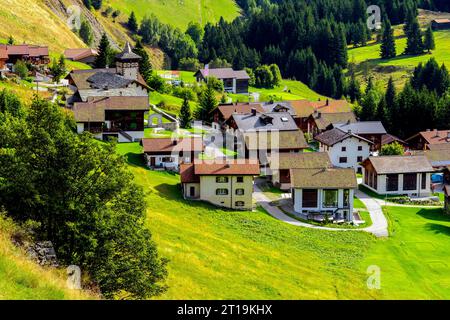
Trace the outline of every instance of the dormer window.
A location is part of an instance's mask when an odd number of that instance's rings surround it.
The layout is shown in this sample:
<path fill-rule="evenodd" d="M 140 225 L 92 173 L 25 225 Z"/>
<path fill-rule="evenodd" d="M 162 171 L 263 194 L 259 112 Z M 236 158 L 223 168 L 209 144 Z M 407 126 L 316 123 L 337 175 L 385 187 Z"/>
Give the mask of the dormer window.
<path fill-rule="evenodd" d="M 283 122 L 288 122 L 288 118 L 286 117 L 282 117 L 281 120 Z"/>

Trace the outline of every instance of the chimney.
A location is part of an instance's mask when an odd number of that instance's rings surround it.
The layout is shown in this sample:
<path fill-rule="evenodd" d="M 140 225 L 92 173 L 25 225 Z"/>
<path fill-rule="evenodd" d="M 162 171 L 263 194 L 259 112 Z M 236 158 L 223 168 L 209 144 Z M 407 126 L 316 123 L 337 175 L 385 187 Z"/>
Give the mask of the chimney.
<path fill-rule="evenodd" d="M 352 134 L 352 130 L 350 129 L 348 129 L 348 134 Z"/>
<path fill-rule="evenodd" d="M 326 106 L 329 106 L 329 99 L 326 99 Z"/>
<path fill-rule="evenodd" d="M 439 133 L 438 129 L 433 130 L 435 131 L 435 137 L 439 137 Z"/>
<path fill-rule="evenodd" d="M 251 108 L 251 112 L 252 116 L 256 116 L 256 108 Z"/>
<path fill-rule="evenodd" d="M 321 117 L 321 112 L 317 112 L 317 118 L 320 119 Z"/>
<path fill-rule="evenodd" d="M 178 143 L 178 139 L 174 139 L 176 140 L 173 140 L 173 144 L 175 147 Z"/>

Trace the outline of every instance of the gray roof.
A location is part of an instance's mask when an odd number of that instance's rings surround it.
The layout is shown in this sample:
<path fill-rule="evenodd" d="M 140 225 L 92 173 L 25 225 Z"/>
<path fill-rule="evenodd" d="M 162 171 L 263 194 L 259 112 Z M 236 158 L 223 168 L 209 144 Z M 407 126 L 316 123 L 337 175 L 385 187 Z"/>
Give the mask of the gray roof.
<path fill-rule="evenodd" d="M 274 112 L 280 112 L 280 110 L 287 109 L 287 112 L 294 116 L 296 115 L 296 112 L 289 102 L 276 102 L 274 103 L 267 103 L 262 106 L 265 112 L 269 112 L 267 113 Z"/>
<path fill-rule="evenodd" d="M 434 170 L 432 166 L 427 157 L 423 156 L 381 156 L 377 157 L 370 157 L 364 161 L 365 166 L 369 162 L 371 163 L 378 174 L 391 174 L 414 173 L 433 172 Z"/>
<path fill-rule="evenodd" d="M 91 84 L 91 88 L 102 89 L 106 88 L 111 89 L 123 88 L 128 86 L 134 80 L 127 79 L 120 75 L 108 72 L 97 72 L 88 78 L 87 81 Z"/>
<path fill-rule="evenodd" d="M 370 144 L 374 144 L 372 142 L 364 138 L 352 133 L 341 131 L 343 130 L 336 128 L 332 129 L 324 132 L 316 136 L 314 139 L 320 142 L 325 145 L 330 146 L 332 146 L 340 142 L 352 137 L 366 142 Z"/>
<path fill-rule="evenodd" d="M 348 132 L 350 129 L 352 133 L 359 134 L 385 134 L 387 133 L 383 125 L 380 121 L 359 121 L 361 122 L 347 123 L 333 123 L 333 128 L 338 128 L 345 132 Z"/>
<path fill-rule="evenodd" d="M 199 70 L 199 71 L 203 77 L 209 77 L 211 76 L 220 79 L 228 79 L 233 78 L 245 80 L 243 79 L 251 79 L 245 70 L 234 70 L 231 68 L 217 68 L 215 69 L 203 69 Z"/>
<path fill-rule="evenodd" d="M 332 188 L 357 189 L 357 180 L 354 168 L 317 168 L 315 169 L 291 169 L 290 171 L 292 187 L 297 188 L 306 189 L 313 188 L 313 189 L 320 188 Z"/>
<path fill-rule="evenodd" d="M 138 55 L 133 52 L 131 46 L 129 42 L 127 42 L 123 50 L 120 54 L 116 55 L 116 58 L 120 60 L 139 60 L 143 59 Z"/>
<path fill-rule="evenodd" d="M 290 114 L 286 112 L 272 112 L 270 113 L 262 113 L 264 114 L 257 113 L 256 115 L 248 114 L 233 114 L 233 119 L 234 119 L 239 130 L 244 132 L 253 131 L 264 131 L 269 130 L 290 131 L 299 130 L 294 120 Z"/>

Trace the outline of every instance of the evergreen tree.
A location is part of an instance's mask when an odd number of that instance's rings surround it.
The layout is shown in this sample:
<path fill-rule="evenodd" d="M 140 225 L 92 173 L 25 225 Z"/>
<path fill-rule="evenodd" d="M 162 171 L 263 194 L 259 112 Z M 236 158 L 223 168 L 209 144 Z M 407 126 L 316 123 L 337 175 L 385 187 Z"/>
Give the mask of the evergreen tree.
<path fill-rule="evenodd" d="M 216 108 L 218 104 L 217 101 L 213 87 L 209 85 L 207 85 L 205 89 L 203 91 L 200 97 L 199 102 L 198 118 L 204 121 L 209 122 L 212 120 L 212 116 L 211 112 Z"/>
<path fill-rule="evenodd" d="M 104 68 L 108 66 L 110 66 L 111 60 L 111 49 L 109 40 L 106 34 L 107 33 L 103 33 L 98 49 L 98 55 L 95 60 L 94 64 L 96 68 Z"/>
<path fill-rule="evenodd" d="M 139 63 L 139 71 L 142 76 L 148 85 L 150 82 L 150 78 L 152 77 L 152 73 L 153 71 L 149 56 L 147 52 L 142 44 L 142 42 L 138 39 L 135 46 L 133 50 L 133 52 L 140 56 L 142 58 Z"/>
<path fill-rule="evenodd" d="M 376 120 L 377 116 L 377 109 L 378 105 L 377 96 L 375 90 L 371 90 L 365 94 L 360 103 L 361 107 L 360 115 L 359 116 L 362 121 L 371 121 Z"/>
<path fill-rule="evenodd" d="M 12 35 L 10 35 L 8 39 L 8 45 L 14 45 L 15 40 L 14 39 Z"/>
<path fill-rule="evenodd" d="M 89 23 L 85 20 L 83 20 L 80 27 L 79 34 L 84 43 L 90 46 L 92 44 L 93 40 L 93 36 L 91 27 Z"/>
<path fill-rule="evenodd" d="M 83 3 L 88 10 L 90 10 L 92 8 L 92 4 L 91 0 L 83 0 Z"/>
<path fill-rule="evenodd" d="M 384 25 L 383 30 L 381 49 L 381 58 L 386 59 L 390 58 L 394 58 L 396 55 L 396 46 L 394 36 L 394 32 L 391 26 L 391 24 L 389 20 L 387 20 Z"/>
<path fill-rule="evenodd" d="M 134 32 L 132 33 L 137 33 L 138 29 L 138 24 L 134 11 L 132 11 L 128 19 L 127 25 L 130 31 Z"/>
<path fill-rule="evenodd" d="M 435 48 L 435 43 L 433 31 L 431 25 L 427 28 L 424 39 L 424 48 L 430 53 L 432 49 L 433 51 Z"/>
<path fill-rule="evenodd" d="M 187 96 L 185 96 L 181 107 L 179 116 L 180 120 L 180 124 L 181 128 L 187 129 L 191 128 L 192 115 L 189 103 Z"/>
<path fill-rule="evenodd" d="M 421 31 L 419 23 L 417 17 L 411 11 L 408 15 L 407 20 L 405 24 L 404 30 L 407 37 L 407 46 L 405 50 L 405 54 L 415 55 L 423 53 L 424 46 L 423 44 Z"/>
<path fill-rule="evenodd" d="M 347 94 L 350 99 L 351 102 L 353 103 L 359 100 L 361 96 L 361 91 L 360 84 L 356 78 L 354 74 L 351 77 L 349 85 L 348 84 Z"/>

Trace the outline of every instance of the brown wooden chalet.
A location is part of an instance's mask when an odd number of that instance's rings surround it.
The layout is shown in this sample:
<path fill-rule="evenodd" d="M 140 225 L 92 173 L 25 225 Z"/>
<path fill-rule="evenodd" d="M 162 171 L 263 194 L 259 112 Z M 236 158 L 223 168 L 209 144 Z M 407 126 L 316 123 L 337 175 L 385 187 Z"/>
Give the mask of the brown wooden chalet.
<path fill-rule="evenodd" d="M 5 54 L 4 52 L 6 49 L 6 63 L 11 64 L 15 64 L 17 61 L 21 60 L 31 64 L 35 66 L 46 65 L 50 63 L 49 50 L 47 46 L 39 46 L 33 45 L 23 44 L 21 45 L 0 45 L 0 52 L 3 52 L 3 57 Z"/>
<path fill-rule="evenodd" d="M 212 111 L 213 115 L 213 121 L 218 124 L 222 127 L 227 127 L 229 123 L 228 122 L 233 114 L 250 114 L 254 110 L 259 113 L 263 113 L 264 111 L 261 103 L 235 103 L 231 104 L 222 104 L 220 105 Z"/>
<path fill-rule="evenodd" d="M 215 68 L 213 69 L 202 69 L 196 72 L 195 75 L 197 82 L 206 82 L 208 77 L 214 77 L 222 81 L 224 85 L 224 90 L 227 92 L 240 94 L 249 93 L 249 82 L 250 78 L 245 70 L 234 70 L 231 68 Z"/>
<path fill-rule="evenodd" d="M 436 19 L 432 21 L 431 24 L 433 30 L 446 30 L 450 29 L 450 19 Z"/>
<path fill-rule="evenodd" d="M 409 138 L 406 141 L 411 149 L 416 150 L 425 150 L 430 149 L 430 145 L 450 144 L 450 130 L 440 130 L 434 129 L 436 130 L 429 130 L 420 132 Z"/>

